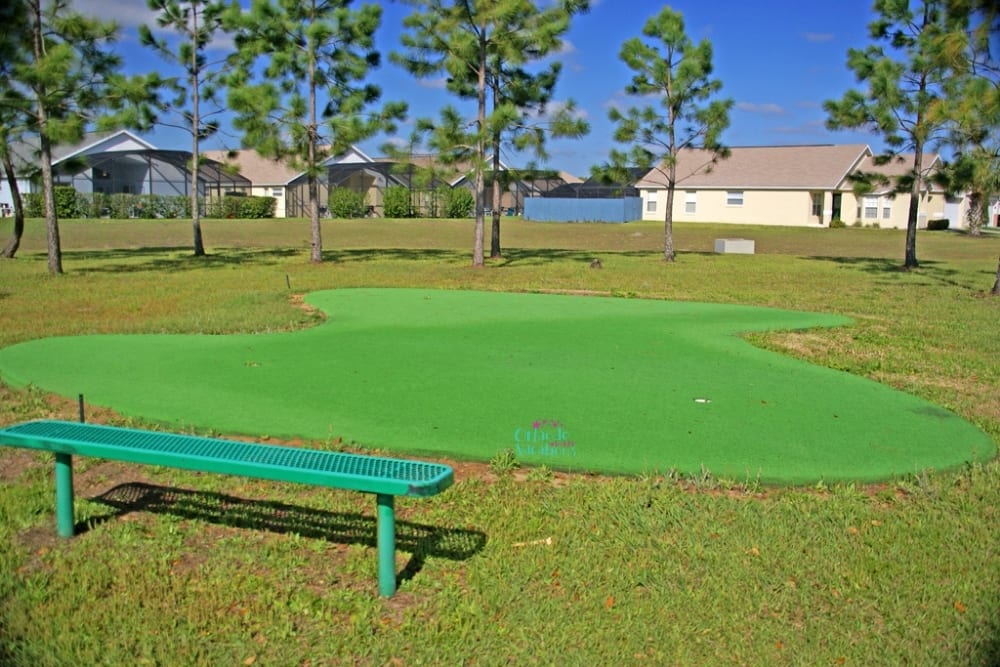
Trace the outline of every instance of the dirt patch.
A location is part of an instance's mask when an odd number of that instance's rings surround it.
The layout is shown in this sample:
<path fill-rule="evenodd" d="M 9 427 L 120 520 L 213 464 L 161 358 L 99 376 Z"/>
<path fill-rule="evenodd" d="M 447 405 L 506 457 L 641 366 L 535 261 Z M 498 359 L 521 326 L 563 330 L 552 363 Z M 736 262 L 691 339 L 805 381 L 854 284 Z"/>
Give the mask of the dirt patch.
<path fill-rule="evenodd" d="M 44 463 L 40 462 L 37 457 L 37 452 L 23 449 L 9 448 L 8 451 L 3 452 L 2 459 L 2 465 L 0 465 L 0 482 L 8 483 L 16 481 L 25 472 L 30 469 L 43 467 Z"/>

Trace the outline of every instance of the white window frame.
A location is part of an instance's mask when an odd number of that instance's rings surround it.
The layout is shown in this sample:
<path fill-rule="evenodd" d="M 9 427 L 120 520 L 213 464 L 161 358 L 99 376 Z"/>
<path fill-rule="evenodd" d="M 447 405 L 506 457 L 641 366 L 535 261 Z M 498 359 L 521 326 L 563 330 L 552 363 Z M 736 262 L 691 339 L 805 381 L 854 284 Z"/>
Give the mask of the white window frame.
<path fill-rule="evenodd" d="M 685 191 L 685 214 L 695 214 L 697 211 L 697 191 Z"/>
<path fill-rule="evenodd" d="M 646 212 L 655 213 L 657 209 L 657 195 L 656 191 L 651 190 L 647 192 L 646 205 Z"/>
<path fill-rule="evenodd" d="M 867 220 L 877 220 L 879 212 L 879 197 L 865 196 L 862 201 L 863 218 Z"/>
<path fill-rule="evenodd" d="M 744 191 L 740 190 L 741 191 L 726 191 L 726 205 L 732 207 L 742 207 L 744 204 Z"/>
<path fill-rule="evenodd" d="M 825 198 L 824 193 L 820 192 L 811 192 L 811 214 L 813 217 L 822 218 Z"/>

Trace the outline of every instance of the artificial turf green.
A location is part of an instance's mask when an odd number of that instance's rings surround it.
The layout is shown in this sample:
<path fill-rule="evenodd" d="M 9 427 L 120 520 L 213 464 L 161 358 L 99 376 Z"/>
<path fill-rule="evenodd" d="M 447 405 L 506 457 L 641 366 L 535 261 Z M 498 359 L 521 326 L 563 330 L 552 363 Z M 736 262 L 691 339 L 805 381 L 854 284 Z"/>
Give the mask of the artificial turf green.
<path fill-rule="evenodd" d="M 737 336 L 742 332 L 847 325 L 850 320 L 834 315 L 728 305 L 560 295 L 405 289 L 340 289 L 309 294 L 307 301 L 329 316 L 322 326 L 292 333 L 241 335 L 110 335 L 49 338 L 0 349 L 0 378 L 16 386 L 32 385 L 67 396 L 85 395 L 88 402 L 176 428 L 195 427 L 257 436 L 349 439 L 369 448 L 485 460 L 510 447 L 524 463 L 582 471 L 629 473 L 677 471 L 773 483 L 810 483 L 818 481 L 874 481 L 930 469 L 942 470 L 993 457 L 996 447 L 986 434 L 944 408 L 868 380 L 755 348 Z"/>

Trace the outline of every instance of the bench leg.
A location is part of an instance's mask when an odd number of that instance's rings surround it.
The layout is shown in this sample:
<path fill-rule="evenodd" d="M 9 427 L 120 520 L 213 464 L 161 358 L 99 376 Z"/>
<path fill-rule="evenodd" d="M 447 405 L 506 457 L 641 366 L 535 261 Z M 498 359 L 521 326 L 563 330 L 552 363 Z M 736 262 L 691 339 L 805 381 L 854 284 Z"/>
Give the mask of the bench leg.
<path fill-rule="evenodd" d="M 377 503 L 378 507 L 377 524 L 378 571 L 379 581 L 379 595 L 387 597 L 392 596 L 396 589 L 395 548 L 394 496 L 386 494 L 377 494 Z"/>
<path fill-rule="evenodd" d="M 72 455 L 63 453 L 55 453 L 55 460 L 56 514 L 57 524 L 57 531 L 60 537 L 72 537 L 74 533 L 74 501 Z"/>

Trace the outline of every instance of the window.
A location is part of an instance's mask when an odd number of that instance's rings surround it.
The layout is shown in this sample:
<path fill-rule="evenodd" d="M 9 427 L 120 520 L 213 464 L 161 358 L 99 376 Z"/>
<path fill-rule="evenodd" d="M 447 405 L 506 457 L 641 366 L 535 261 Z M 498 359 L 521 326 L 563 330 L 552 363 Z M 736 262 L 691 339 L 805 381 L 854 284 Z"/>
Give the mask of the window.
<path fill-rule="evenodd" d="M 727 197 L 726 202 L 727 206 L 742 206 L 744 202 L 744 195 L 743 191 L 727 191 Z"/>
<path fill-rule="evenodd" d="M 649 212 L 655 212 L 657 209 L 657 204 L 656 193 L 652 191 L 647 192 L 646 211 Z"/>
<path fill-rule="evenodd" d="M 888 203 L 884 203 L 882 210 L 882 219 L 889 219 L 891 216 L 891 207 Z"/>
<path fill-rule="evenodd" d="M 811 193 L 812 202 L 812 216 L 818 218 L 822 218 L 823 211 L 824 193 Z"/>
<path fill-rule="evenodd" d="M 876 219 L 878 216 L 878 197 L 869 197 L 865 196 L 863 200 L 863 206 L 864 208 L 863 213 L 865 219 Z"/>
<path fill-rule="evenodd" d="M 685 213 L 692 214 L 696 213 L 697 205 L 697 193 L 694 191 L 685 191 Z"/>
<path fill-rule="evenodd" d="M 275 197 L 281 197 L 283 194 L 283 189 L 279 188 L 273 188 L 272 191 L 272 196 Z"/>

